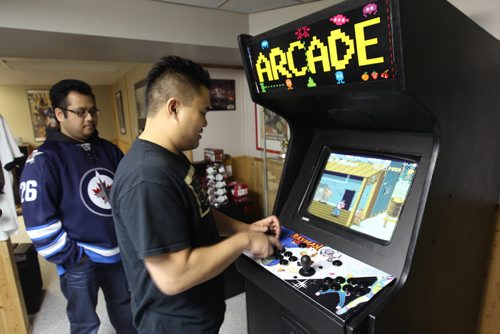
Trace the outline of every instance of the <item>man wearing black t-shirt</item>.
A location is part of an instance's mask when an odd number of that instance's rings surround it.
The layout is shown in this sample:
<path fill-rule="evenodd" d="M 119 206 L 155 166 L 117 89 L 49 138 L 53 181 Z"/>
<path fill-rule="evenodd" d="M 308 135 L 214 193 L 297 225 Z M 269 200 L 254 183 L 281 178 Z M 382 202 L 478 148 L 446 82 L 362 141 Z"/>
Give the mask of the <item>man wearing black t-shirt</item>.
<path fill-rule="evenodd" d="M 182 152 L 198 147 L 203 129 L 207 124 L 206 115 L 209 109 L 209 74 L 203 68 L 189 60 L 172 56 L 162 58 L 150 71 L 147 78 L 146 97 L 147 119 L 144 131 L 134 143 L 116 171 L 111 196 L 115 225 L 122 256 L 132 296 L 132 309 L 134 316 L 134 324 L 140 333 L 217 333 L 223 321 L 225 308 L 223 283 L 221 274 L 244 250 L 257 257 L 266 257 L 272 254 L 274 247 L 281 248 L 279 241 L 280 223 L 275 216 L 268 217 L 249 225 L 240 222 L 210 208 L 207 196 L 196 176 L 193 167 Z M 219 235 L 229 237 L 220 242 Z"/>

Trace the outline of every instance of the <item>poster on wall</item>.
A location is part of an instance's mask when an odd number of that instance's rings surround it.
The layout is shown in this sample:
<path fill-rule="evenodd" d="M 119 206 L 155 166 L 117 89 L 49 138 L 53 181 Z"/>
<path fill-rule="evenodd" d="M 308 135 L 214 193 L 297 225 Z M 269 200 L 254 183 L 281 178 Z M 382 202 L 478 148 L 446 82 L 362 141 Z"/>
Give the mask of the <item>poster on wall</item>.
<path fill-rule="evenodd" d="M 137 116 L 137 135 L 140 135 L 143 131 L 145 127 L 146 117 L 146 105 L 145 101 L 146 83 L 148 82 L 144 79 L 134 84 L 136 106 Z"/>
<path fill-rule="evenodd" d="M 290 136 L 290 132 L 287 121 L 277 114 L 259 105 L 255 104 L 256 140 L 256 146 L 257 150 L 262 150 L 266 149 L 266 152 L 280 154 L 286 151 L 288 141 Z M 265 143 L 263 142 L 265 137 Z"/>
<path fill-rule="evenodd" d="M 35 142 L 41 142 L 45 140 L 46 136 L 46 128 L 57 128 L 58 126 L 54 113 L 52 109 L 48 90 L 27 90 L 27 96 L 29 108 L 30 116 L 32 123 L 34 134 Z"/>
<path fill-rule="evenodd" d="M 236 109 L 235 88 L 235 80 L 219 79 L 210 79 L 210 88 L 209 92 L 210 96 L 210 111 L 221 111 L 234 110 Z"/>
<path fill-rule="evenodd" d="M 115 94 L 115 100 L 118 118 L 120 131 L 120 134 L 126 134 L 126 129 L 124 113 L 123 106 L 122 96 L 121 91 L 117 91 Z"/>

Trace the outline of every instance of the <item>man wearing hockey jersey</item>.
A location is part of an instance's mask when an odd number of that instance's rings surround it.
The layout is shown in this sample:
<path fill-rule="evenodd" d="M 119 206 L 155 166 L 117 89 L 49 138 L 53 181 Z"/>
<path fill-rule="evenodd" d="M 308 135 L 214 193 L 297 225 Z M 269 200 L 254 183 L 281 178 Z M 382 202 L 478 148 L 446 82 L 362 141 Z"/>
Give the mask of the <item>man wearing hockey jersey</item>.
<path fill-rule="evenodd" d="M 96 128 L 100 110 L 96 108 L 95 97 L 89 85 L 80 80 L 63 80 L 53 86 L 50 91 L 52 107 L 60 129 L 48 129 L 46 141 L 28 157 L 21 177 L 20 192 L 26 229 L 39 254 L 56 265 L 60 276 L 60 287 L 67 300 L 67 311 L 72 333 L 97 333 L 100 321 L 95 311 L 99 287 L 103 291 L 110 320 L 118 333 L 134 333 L 130 304 L 130 295 L 122 264 L 113 222 L 109 197 L 115 171 L 123 154 L 116 146 L 98 136 Z"/>

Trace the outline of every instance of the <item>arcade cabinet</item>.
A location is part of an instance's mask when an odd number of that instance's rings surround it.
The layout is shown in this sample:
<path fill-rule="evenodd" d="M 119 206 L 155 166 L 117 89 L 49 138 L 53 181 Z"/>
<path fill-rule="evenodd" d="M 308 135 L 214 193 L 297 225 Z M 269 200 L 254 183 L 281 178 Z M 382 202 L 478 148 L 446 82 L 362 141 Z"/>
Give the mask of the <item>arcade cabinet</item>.
<path fill-rule="evenodd" d="M 500 185 L 500 111 L 500 42 L 444 0 L 349 0 L 256 36 L 240 35 L 240 48 L 253 101 L 286 118 L 292 131 L 274 211 L 283 225 L 281 241 L 285 249 L 266 259 L 256 259 L 246 256 L 238 260 L 237 267 L 246 279 L 248 328 L 250 333 L 472 333 L 476 328 L 494 228 L 494 213 Z"/>

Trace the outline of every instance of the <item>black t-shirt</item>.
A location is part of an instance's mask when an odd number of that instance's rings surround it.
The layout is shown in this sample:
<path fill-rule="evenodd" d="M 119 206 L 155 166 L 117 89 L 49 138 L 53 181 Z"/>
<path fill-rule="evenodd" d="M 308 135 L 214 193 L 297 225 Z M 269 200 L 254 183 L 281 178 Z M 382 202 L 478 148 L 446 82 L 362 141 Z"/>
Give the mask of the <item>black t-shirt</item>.
<path fill-rule="evenodd" d="M 171 296 L 163 294 L 154 284 L 143 262 L 144 258 L 165 253 L 179 251 L 189 247 L 194 248 L 211 245 L 219 241 L 219 237 L 206 194 L 194 172 L 194 168 L 183 154 L 177 156 L 159 145 L 137 138 L 126 156 L 122 160 L 115 174 L 111 197 L 113 214 L 121 253 L 132 295 L 132 308 L 135 326 L 143 333 L 216 333 L 221 325 L 225 311 L 223 279 L 219 276 L 179 294 Z"/>

